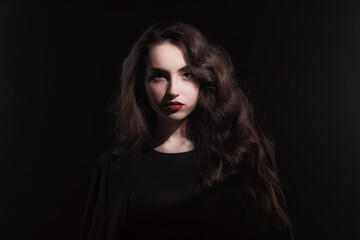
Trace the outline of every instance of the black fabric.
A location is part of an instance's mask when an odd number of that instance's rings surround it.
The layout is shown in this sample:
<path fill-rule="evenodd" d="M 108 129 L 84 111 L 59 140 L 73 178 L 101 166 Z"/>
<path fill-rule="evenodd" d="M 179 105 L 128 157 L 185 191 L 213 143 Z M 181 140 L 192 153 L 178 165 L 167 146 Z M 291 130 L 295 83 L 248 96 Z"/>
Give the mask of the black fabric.
<path fill-rule="evenodd" d="M 178 205 L 200 195 L 201 191 L 200 187 L 196 184 L 194 175 L 195 173 L 195 168 L 193 158 L 193 151 L 178 153 L 163 153 L 153 150 L 142 155 L 134 183 L 130 194 L 129 203 L 129 215 L 133 217 L 133 220 L 138 215 L 143 215 L 150 211 L 166 208 L 170 208 Z"/>
<path fill-rule="evenodd" d="M 122 233 L 124 233 L 126 225 L 126 216 L 127 198 L 129 194 L 136 171 L 138 162 L 141 156 L 141 152 L 140 152 L 119 157 L 113 154 L 113 149 L 108 149 L 100 158 L 94 170 L 92 182 L 90 188 L 88 202 L 84 216 L 81 239 L 85 240 L 123 239 Z"/>
<path fill-rule="evenodd" d="M 160 239 L 266 239 L 288 240 L 293 238 L 290 230 L 281 232 L 268 224 L 257 221 L 253 221 L 246 215 L 243 206 L 239 205 L 237 201 L 230 197 L 225 187 L 220 187 L 207 192 L 199 189 L 193 180 L 194 166 L 192 162 L 191 152 L 176 154 L 162 154 L 155 151 L 136 153 L 117 157 L 109 149 L 100 159 L 95 169 L 89 195 L 87 209 L 85 213 L 81 240 L 102 240 L 154 238 Z M 171 194 L 167 196 L 161 194 Z"/>
<path fill-rule="evenodd" d="M 142 239 L 146 237 L 154 237 L 164 239 L 167 237 L 173 239 L 188 239 L 190 234 L 194 235 L 196 232 L 195 217 L 199 215 L 197 206 L 194 205 L 194 199 L 198 198 L 201 194 L 201 190 L 194 180 L 195 168 L 193 158 L 193 151 L 181 153 L 161 153 L 153 150 L 144 154 L 141 158 L 134 184 L 129 197 L 127 216 L 128 214 L 129 230 L 128 235 L 135 239 Z"/>

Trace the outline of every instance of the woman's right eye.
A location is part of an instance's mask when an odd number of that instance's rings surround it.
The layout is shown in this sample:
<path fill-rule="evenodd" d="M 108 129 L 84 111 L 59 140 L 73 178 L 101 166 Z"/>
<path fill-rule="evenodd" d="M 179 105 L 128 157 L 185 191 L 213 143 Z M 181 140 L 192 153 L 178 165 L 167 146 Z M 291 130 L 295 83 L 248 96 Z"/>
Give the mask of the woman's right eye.
<path fill-rule="evenodd" d="M 162 75 L 153 75 L 152 77 L 151 75 L 151 80 L 155 81 L 156 82 L 160 81 L 165 79 L 166 81 L 166 77 Z"/>

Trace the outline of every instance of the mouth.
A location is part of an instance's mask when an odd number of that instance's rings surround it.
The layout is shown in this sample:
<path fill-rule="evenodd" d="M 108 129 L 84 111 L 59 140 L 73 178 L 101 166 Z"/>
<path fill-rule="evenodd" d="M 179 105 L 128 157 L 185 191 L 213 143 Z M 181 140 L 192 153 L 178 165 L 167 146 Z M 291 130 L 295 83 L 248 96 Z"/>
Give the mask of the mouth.
<path fill-rule="evenodd" d="M 164 105 L 166 109 L 167 109 L 174 110 L 172 111 L 178 110 L 183 107 L 184 104 L 180 102 L 175 101 L 171 101 Z"/>

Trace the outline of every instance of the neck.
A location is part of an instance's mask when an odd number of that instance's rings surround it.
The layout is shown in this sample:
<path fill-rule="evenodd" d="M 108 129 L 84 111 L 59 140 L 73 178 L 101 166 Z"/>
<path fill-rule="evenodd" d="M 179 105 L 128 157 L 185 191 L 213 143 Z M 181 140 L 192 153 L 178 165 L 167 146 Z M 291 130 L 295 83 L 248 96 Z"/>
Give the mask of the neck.
<path fill-rule="evenodd" d="M 158 116 L 157 122 L 156 129 L 153 135 L 152 141 L 153 149 L 161 152 L 172 153 L 182 152 L 189 151 L 193 149 L 193 145 L 191 141 L 187 138 L 185 132 L 186 122 L 185 120 L 179 121 L 168 121 Z"/>

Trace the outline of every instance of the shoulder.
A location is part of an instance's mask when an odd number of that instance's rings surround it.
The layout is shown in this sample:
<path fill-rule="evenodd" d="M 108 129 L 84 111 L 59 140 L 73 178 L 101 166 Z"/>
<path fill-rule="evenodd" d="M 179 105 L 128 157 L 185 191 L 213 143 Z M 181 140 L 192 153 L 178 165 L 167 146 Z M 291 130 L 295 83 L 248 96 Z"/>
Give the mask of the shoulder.
<path fill-rule="evenodd" d="M 102 171 L 105 171 L 113 167 L 128 167 L 132 166 L 134 162 L 137 162 L 135 160 L 139 159 L 141 155 L 141 151 L 137 151 L 132 153 L 129 153 L 123 150 L 122 148 L 118 147 L 112 147 L 105 150 L 99 158 L 96 164 L 95 169 Z"/>
<path fill-rule="evenodd" d="M 121 162 L 126 156 L 125 151 L 123 150 L 119 147 L 110 147 L 104 151 L 100 156 L 97 162 L 97 166 L 99 166 L 99 167 L 108 165 L 112 162 Z"/>
<path fill-rule="evenodd" d="M 96 169 L 102 169 L 107 168 L 110 164 L 110 162 L 115 160 L 116 156 L 114 153 L 114 152 L 113 148 L 110 148 L 108 149 L 100 155 L 95 166 Z"/>
<path fill-rule="evenodd" d="M 106 149 L 100 156 L 97 161 L 94 168 L 94 173 L 97 174 L 102 174 L 100 175 L 106 174 L 111 166 L 112 166 L 114 162 L 121 162 L 123 158 L 122 156 L 118 154 L 117 149 L 113 147 Z"/>

